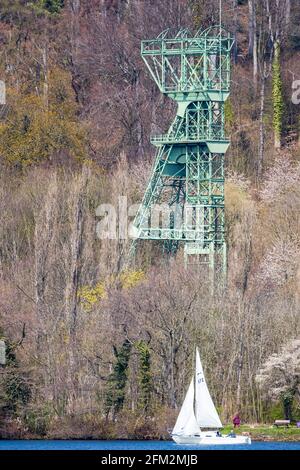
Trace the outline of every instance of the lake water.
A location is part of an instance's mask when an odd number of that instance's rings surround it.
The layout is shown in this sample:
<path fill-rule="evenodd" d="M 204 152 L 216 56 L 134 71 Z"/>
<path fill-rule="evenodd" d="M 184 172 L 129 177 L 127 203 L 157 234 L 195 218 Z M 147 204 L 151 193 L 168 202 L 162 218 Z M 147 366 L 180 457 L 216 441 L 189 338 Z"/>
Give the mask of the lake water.
<path fill-rule="evenodd" d="M 300 442 L 254 442 L 249 446 L 206 446 L 208 447 L 200 446 L 180 446 L 171 441 L 130 441 L 114 440 L 108 441 L 86 440 L 0 440 L 0 450 L 73 450 L 150 450 L 166 450 L 170 451 L 185 450 L 207 450 L 211 449 L 216 450 L 300 450 Z"/>

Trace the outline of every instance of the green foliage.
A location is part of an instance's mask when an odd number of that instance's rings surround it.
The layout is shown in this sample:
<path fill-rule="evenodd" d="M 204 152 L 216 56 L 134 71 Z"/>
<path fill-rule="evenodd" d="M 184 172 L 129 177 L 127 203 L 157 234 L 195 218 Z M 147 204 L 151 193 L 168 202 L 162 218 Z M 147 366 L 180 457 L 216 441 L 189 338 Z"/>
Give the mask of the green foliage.
<path fill-rule="evenodd" d="M 264 407 L 263 416 L 263 421 L 266 422 L 273 423 L 277 419 L 283 419 L 283 414 L 282 403 L 280 402 L 272 403 L 268 402 L 267 406 Z"/>
<path fill-rule="evenodd" d="M 9 366 L 16 367 L 17 365 L 17 361 L 15 351 L 13 346 L 11 342 L 5 336 L 3 332 L 2 336 L 0 332 L 1 338 L 5 339 L 6 347 L 6 365 Z"/>
<path fill-rule="evenodd" d="M 264 406 L 263 417 L 264 422 L 274 423 L 275 419 L 290 419 L 293 421 L 300 421 L 300 405 L 294 398 L 290 392 L 286 393 L 288 394 L 283 394 L 280 401 L 273 403 L 268 402 L 268 404 Z M 289 417 L 286 417 L 285 408 L 288 405 Z"/>
<path fill-rule="evenodd" d="M 11 412 L 17 412 L 18 408 L 27 404 L 31 398 L 31 391 L 28 382 L 28 376 L 20 370 L 13 345 L 8 338 L 5 338 L 6 348 L 6 364 L 2 370 L 3 372 L 0 376 L 0 401 L 1 405 Z M 3 338 L 4 336 L 1 329 L 0 334 Z"/>
<path fill-rule="evenodd" d="M 295 401 L 294 399 L 292 406 L 292 420 L 296 422 L 300 421 L 300 403 Z"/>
<path fill-rule="evenodd" d="M 233 109 L 232 102 L 229 97 L 225 102 L 224 108 L 225 118 L 225 125 L 228 130 L 230 130 L 234 124 L 234 122 L 235 118 Z"/>
<path fill-rule="evenodd" d="M 64 6 L 65 2 L 64 0 L 34 0 L 36 1 L 29 2 L 27 6 L 32 8 L 39 16 L 47 14 L 50 15 L 56 15 L 60 13 Z"/>
<path fill-rule="evenodd" d="M 123 344 L 119 351 L 115 346 L 114 349 L 114 353 L 116 360 L 115 364 L 113 366 L 113 370 L 108 379 L 108 384 L 106 396 L 106 407 L 107 415 L 111 410 L 114 416 L 122 409 L 124 404 L 126 387 L 128 376 L 128 366 L 132 347 L 130 342 L 126 339 Z"/>
<path fill-rule="evenodd" d="M 11 22 L 15 25 L 21 25 L 26 20 L 30 19 L 30 15 L 34 13 L 39 17 L 43 17 L 46 15 L 55 15 L 60 14 L 65 4 L 65 0 L 34 0 L 30 1 L 18 0 L 2 0 L 1 3 L 0 19 Z"/>
<path fill-rule="evenodd" d="M 54 14 L 55 13 L 60 13 L 61 10 L 64 6 L 64 0 L 42 0 L 41 2 L 41 6 L 50 13 Z"/>
<path fill-rule="evenodd" d="M 286 427 L 278 427 L 273 426 L 273 422 L 271 419 L 270 424 L 266 425 L 261 424 L 259 425 L 244 425 L 242 424 L 239 428 L 239 434 L 243 432 L 248 432 L 253 439 L 262 440 L 268 440 L 270 439 L 276 441 L 299 441 L 300 434 L 300 430 L 294 426 Z M 225 425 L 222 430 L 222 434 L 228 434 L 232 428 L 232 424 L 228 425 Z"/>
<path fill-rule="evenodd" d="M 145 341 L 141 340 L 134 344 L 138 352 L 138 356 L 139 366 L 138 372 L 139 396 L 139 405 L 143 410 L 148 411 L 149 409 L 151 399 L 152 387 L 151 360 L 150 356 L 150 352 L 148 344 Z"/>
<path fill-rule="evenodd" d="M 102 282 L 98 282 L 95 286 L 95 287 L 84 286 L 79 289 L 78 293 L 78 297 L 81 304 L 86 311 L 90 310 L 93 306 L 93 305 L 101 300 L 107 296 L 105 286 Z"/>
<path fill-rule="evenodd" d="M 283 117 L 284 107 L 281 72 L 280 55 L 280 47 L 278 43 L 275 46 L 275 51 L 273 65 L 272 87 L 273 109 L 273 125 L 275 138 L 279 143 L 281 138 L 282 133 L 283 121 Z"/>
<path fill-rule="evenodd" d="M 145 277 L 145 273 L 141 270 L 131 271 L 127 270 L 127 271 L 122 272 L 119 277 L 119 278 L 122 288 L 127 289 L 133 288 L 134 287 L 144 280 Z"/>
<path fill-rule="evenodd" d="M 31 397 L 31 391 L 26 379 L 20 372 L 18 368 L 14 367 L 9 370 L 5 375 L 3 387 L 4 391 L 4 400 L 5 405 L 9 410 L 14 412 L 17 411 L 18 407 L 26 405 L 29 401 Z"/>
<path fill-rule="evenodd" d="M 83 286 L 79 289 L 78 293 L 78 297 L 79 301 L 84 309 L 88 311 L 98 302 L 107 297 L 106 282 L 100 281 L 93 287 L 87 286 Z M 114 285 L 115 283 L 119 284 L 122 289 L 130 289 L 134 287 L 140 283 L 145 277 L 145 273 L 141 270 L 127 270 L 122 272 L 118 276 L 112 275 L 107 281 L 108 286 Z"/>
<path fill-rule="evenodd" d="M 283 392 L 281 396 L 281 399 L 283 407 L 284 415 L 285 419 L 292 419 L 292 406 L 295 393 L 290 390 L 286 390 L 288 391 Z"/>
<path fill-rule="evenodd" d="M 14 24 L 18 24 L 22 22 L 21 20 L 20 22 L 22 15 L 27 12 L 25 11 L 27 10 L 26 6 L 22 0 L 1 0 L 0 20 L 9 22 L 13 20 Z"/>
<path fill-rule="evenodd" d="M 213 3 L 209 3 L 205 0 L 189 0 L 189 5 L 192 15 L 192 20 L 195 30 L 200 29 L 198 28 L 204 29 L 211 25 L 214 20 L 214 14 L 216 10 Z"/>
<path fill-rule="evenodd" d="M 74 94 L 71 87 L 69 74 L 63 70 L 55 69 L 49 74 L 49 105 L 46 107 L 42 97 L 31 94 L 18 93 L 13 90 L 9 90 L 7 99 L 10 105 L 8 115 L 5 121 L 0 124 L 0 156 L 5 162 L 17 167 L 22 167 L 54 158 L 71 158 L 83 161 L 86 157 L 86 135 L 84 127 L 78 121 L 76 114 L 77 109 Z"/>
<path fill-rule="evenodd" d="M 47 433 L 49 427 L 52 420 L 53 414 L 53 409 L 51 403 L 47 402 L 46 403 L 36 404 L 34 408 L 27 410 L 24 417 L 24 422 L 29 432 L 43 436 Z"/>

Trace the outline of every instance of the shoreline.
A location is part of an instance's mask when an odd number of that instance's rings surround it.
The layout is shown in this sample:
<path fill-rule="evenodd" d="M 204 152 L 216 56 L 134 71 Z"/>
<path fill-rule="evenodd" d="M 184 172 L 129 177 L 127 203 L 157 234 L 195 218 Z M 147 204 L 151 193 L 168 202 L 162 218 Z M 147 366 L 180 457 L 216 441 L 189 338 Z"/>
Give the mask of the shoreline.
<path fill-rule="evenodd" d="M 111 441 L 115 440 L 120 441 L 171 441 L 170 435 L 163 430 L 159 430 L 144 434 L 140 431 L 131 432 L 129 436 L 126 432 L 119 434 L 113 430 L 93 429 L 80 433 L 76 428 L 69 427 L 68 429 L 53 429 L 43 434 L 37 434 L 24 430 L 17 432 L 8 429 L 2 428 L 0 432 L 0 440 L 4 441 L 11 440 L 24 440 L 28 441 L 33 440 L 41 440 L 50 441 L 54 440 L 61 441 Z M 270 424 L 243 424 L 238 428 L 234 429 L 234 432 L 239 435 L 247 432 L 250 436 L 252 441 L 263 442 L 300 442 L 300 429 L 293 425 L 286 427 L 281 427 L 277 428 Z M 221 431 L 223 435 L 228 435 L 233 428 L 233 425 L 225 425 Z"/>
<path fill-rule="evenodd" d="M 86 437 L 76 438 L 46 438 L 35 436 L 33 437 L 11 438 L 4 438 L 0 437 L 0 441 L 50 441 L 48 442 L 55 441 L 75 441 L 73 442 L 80 441 L 95 441 L 108 442 L 112 441 L 129 442 L 136 442 L 140 441 L 141 442 L 145 441 L 150 442 L 172 442 L 172 439 L 109 439 L 93 438 L 89 437 L 85 438 Z M 280 438 L 280 439 L 267 436 L 258 437 L 256 436 L 250 436 L 252 441 L 255 442 L 300 442 L 300 438 L 292 438 L 294 439 L 286 438 Z"/>
<path fill-rule="evenodd" d="M 107 438 L 99 436 L 89 436 L 67 437 L 50 436 L 52 437 L 29 435 L 31 436 L 13 437 L 4 437 L 0 436 L 0 441 L 104 441 L 102 442 L 117 441 L 126 442 L 143 441 L 156 442 L 154 441 L 166 442 L 173 440 L 169 438 L 143 438 L 139 437 L 129 438 L 119 438 L 117 437 Z M 300 442 L 300 435 L 285 436 L 281 435 L 280 436 L 262 435 L 254 435 L 250 433 L 251 440 L 254 442 Z"/>

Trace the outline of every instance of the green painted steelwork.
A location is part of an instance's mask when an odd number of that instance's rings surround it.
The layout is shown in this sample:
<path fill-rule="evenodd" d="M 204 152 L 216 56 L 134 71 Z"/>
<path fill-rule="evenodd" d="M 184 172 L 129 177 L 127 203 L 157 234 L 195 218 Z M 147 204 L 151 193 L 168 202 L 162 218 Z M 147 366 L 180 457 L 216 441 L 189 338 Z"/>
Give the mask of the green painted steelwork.
<path fill-rule="evenodd" d="M 141 50 L 142 57 L 161 92 L 176 101 L 178 105 L 177 114 L 167 133 L 151 137 L 151 143 L 157 147 L 156 157 L 143 200 L 134 221 L 136 239 L 153 240 L 163 240 L 166 251 L 173 252 L 183 243 L 186 264 L 208 265 L 213 279 L 219 273 L 226 273 L 226 247 L 224 229 L 224 155 L 229 145 L 229 140 L 224 133 L 224 104 L 229 95 L 230 87 L 230 52 L 234 41 L 222 27 L 216 26 L 192 36 L 187 29 L 181 30 L 173 37 L 170 30 L 166 30 L 153 40 L 142 41 Z"/>

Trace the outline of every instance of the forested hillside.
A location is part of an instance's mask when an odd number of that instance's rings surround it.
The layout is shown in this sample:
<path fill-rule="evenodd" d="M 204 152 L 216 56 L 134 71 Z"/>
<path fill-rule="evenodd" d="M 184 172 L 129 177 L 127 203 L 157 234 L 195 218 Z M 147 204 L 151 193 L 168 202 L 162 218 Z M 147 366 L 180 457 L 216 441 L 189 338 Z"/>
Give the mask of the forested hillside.
<path fill-rule="evenodd" d="M 246 422 L 268 422 L 284 416 L 300 420 L 300 91 L 300 5 L 298 0 L 223 0 L 222 21 L 234 38 L 231 96 L 226 104 L 226 127 L 232 143 L 226 155 L 226 235 L 228 247 L 228 276 L 226 289 L 211 289 L 206 272 L 185 270 L 181 249 L 172 258 L 161 251 L 157 244 L 144 244 L 134 264 L 122 270 L 130 239 L 101 240 L 96 236 L 99 204 L 119 204 L 119 196 L 127 196 L 130 205 L 141 201 L 155 153 L 149 135 L 166 131 L 176 112 L 173 102 L 159 92 L 140 56 L 140 40 L 155 38 L 163 29 L 185 27 L 194 32 L 219 22 L 219 0 L 0 0 L 0 79 L 6 83 L 6 104 L 0 107 L 0 337 L 6 344 L 6 364 L 0 365 L 0 437 L 20 437 L 36 435 L 52 437 L 164 437 L 174 421 L 189 381 L 194 345 L 199 345 L 208 382 L 224 423 L 238 410 Z"/>

